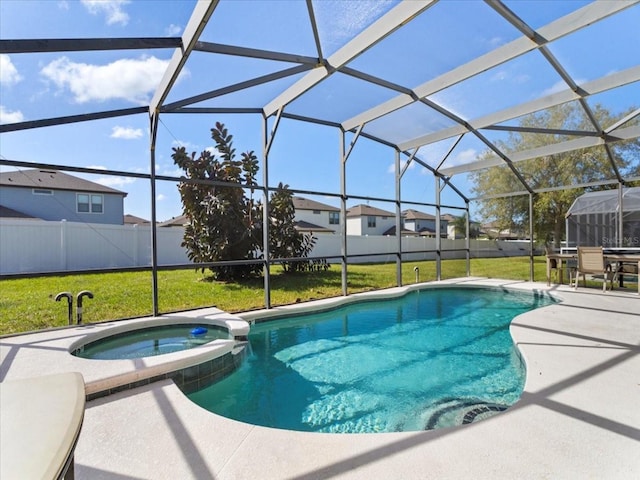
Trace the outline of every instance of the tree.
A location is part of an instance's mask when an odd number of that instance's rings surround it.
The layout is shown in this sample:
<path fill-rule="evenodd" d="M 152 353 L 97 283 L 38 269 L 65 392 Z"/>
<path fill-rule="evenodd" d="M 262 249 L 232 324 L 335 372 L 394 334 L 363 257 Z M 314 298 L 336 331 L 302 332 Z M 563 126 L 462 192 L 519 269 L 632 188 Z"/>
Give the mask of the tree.
<path fill-rule="evenodd" d="M 295 229 L 295 209 L 293 203 L 292 194 L 287 185 L 279 184 L 277 189 L 272 195 L 270 201 L 270 222 L 269 237 L 270 253 L 273 258 L 307 257 L 314 247 L 315 240 L 311 234 L 303 235 Z M 297 261 L 282 261 L 283 270 L 287 273 L 305 270 L 305 266 L 309 262 Z"/>
<path fill-rule="evenodd" d="M 515 166 L 527 183 L 533 190 L 581 184 L 617 178 L 603 147 L 574 151 L 517 162 Z M 537 238 L 547 243 L 553 240 L 558 247 L 565 231 L 565 214 L 575 199 L 585 191 L 581 188 L 568 188 L 535 194 L 533 199 L 534 223 L 534 233 Z M 577 103 L 569 103 L 530 115 L 522 119 L 519 126 L 547 129 L 593 131 L 593 126 Z M 480 206 L 483 218 L 495 220 L 500 229 L 528 229 L 529 199 L 528 195 L 484 200 Z M 473 193 L 480 197 L 496 195 L 512 192 L 524 191 L 525 187 L 509 167 L 505 165 L 472 172 Z M 511 132 L 507 141 L 496 142 L 496 146 L 508 156 L 514 152 L 523 151 L 570 140 L 575 137 L 560 133 L 548 134 L 521 132 Z M 611 149 L 614 153 L 617 168 L 623 176 L 632 176 L 640 174 L 640 140 L 634 140 L 615 143 Z M 600 124 L 606 126 L 614 124 L 616 120 L 607 110 L 598 105 L 594 109 L 594 115 Z M 618 117 L 623 119 L 633 108 Z M 493 152 L 485 152 L 484 158 L 491 156 Z M 616 188 L 612 186 L 599 188 Z"/>
<path fill-rule="evenodd" d="M 466 230 L 467 216 L 466 211 L 463 215 L 455 217 L 455 219 L 453 222 L 453 226 L 455 227 L 456 237 L 462 232 L 462 236 L 466 235 Z M 475 222 L 471 221 L 469 225 L 469 238 L 474 239 L 478 238 L 480 234 L 480 231 L 477 224 Z"/>
<path fill-rule="evenodd" d="M 211 132 L 218 158 L 206 149 L 196 158 L 195 152 L 188 155 L 184 147 L 173 148 L 173 162 L 184 171 L 187 181 L 181 182 L 179 186 L 184 215 L 189 219 L 181 245 L 186 248 L 189 260 L 199 263 L 261 258 L 263 250 L 263 213 L 262 202 L 253 198 L 256 176 L 259 170 L 258 161 L 252 150 L 240 154 L 240 160 L 236 160 L 233 138 L 223 124 L 217 122 Z M 312 248 L 302 248 L 309 243 L 293 226 L 294 209 L 292 195 L 287 186 L 280 184 L 278 189 L 272 196 L 271 220 L 270 225 L 276 231 L 269 234 L 270 247 L 276 251 L 279 257 L 306 256 Z M 209 267 L 217 280 L 233 280 L 258 275 L 262 269 L 262 264 L 226 265 Z"/>

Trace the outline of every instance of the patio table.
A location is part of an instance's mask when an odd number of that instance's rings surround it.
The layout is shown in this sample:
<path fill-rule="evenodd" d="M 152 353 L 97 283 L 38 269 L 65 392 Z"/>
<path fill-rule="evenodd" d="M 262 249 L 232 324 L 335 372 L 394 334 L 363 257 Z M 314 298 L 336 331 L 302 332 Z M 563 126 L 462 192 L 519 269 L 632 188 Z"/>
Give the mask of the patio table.
<path fill-rule="evenodd" d="M 563 264 L 567 264 L 569 261 L 573 261 L 577 262 L 577 253 L 550 253 L 546 255 L 546 271 L 547 285 L 550 286 L 551 278 L 552 263 L 555 259 L 557 266 L 559 283 L 563 284 Z M 637 265 L 639 277 L 638 286 L 638 293 L 640 296 L 640 253 L 605 253 L 604 255 L 605 261 L 614 262 L 621 264 L 630 264 Z"/>

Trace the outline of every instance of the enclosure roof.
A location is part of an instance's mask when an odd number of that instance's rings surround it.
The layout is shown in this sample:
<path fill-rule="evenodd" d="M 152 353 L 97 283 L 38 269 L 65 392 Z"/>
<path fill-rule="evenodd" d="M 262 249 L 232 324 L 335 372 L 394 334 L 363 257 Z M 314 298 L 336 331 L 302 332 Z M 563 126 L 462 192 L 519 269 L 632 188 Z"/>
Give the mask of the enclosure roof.
<path fill-rule="evenodd" d="M 621 191 L 617 190 L 611 190 L 588 192 L 582 195 L 576 199 L 568 211 L 566 216 L 605 213 L 610 213 L 619 212 L 621 202 L 623 212 L 640 212 L 640 187 L 633 187 L 631 188 L 625 188 Z"/>
<path fill-rule="evenodd" d="M 138 25 L 140 35 L 134 38 L 93 38 L 92 31 L 82 24 L 61 25 L 59 38 L 39 39 L 37 21 L 29 38 L 1 38 L 0 54 L 15 56 L 32 55 L 48 60 L 51 54 L 61 52 L 80 71 L 94 54 L 106 63 L 135 50 L 147 61 L 163 52 L 167 59 L 160 70 L 146 70 L 156 88 L 150 97 L 120 98 L 120 108 L 105 110 L 93 108 L 78 95 L 76 103 L 55 117 L 36 118 L 0 125 L 0 133 L 149 112 L 153 118 L 167 114 L 235 113 L 264 115 L 274 128 L 282 117 L 334 126 L 348 133 L 351 144 L 367 137 L 392 147 L 444 179 L 502 164 L 512 170 L 526 193 L 537 188 L 519 169 L 520 162 L 572 151 L 602 152 L 607 172 L 601 182 L 622 183 L 639 179 L 619 165 L 615 143 L 640 138 L 640 108 L 631 102 L 640 98 L 640 0 L 550 2 L 503 0 L 460 2 L 428 0 L 317 1 L 286 2 L 270 0 L 235 2 L 231 0 L 186 0 L 171 3 L 177 19 L 186 22 L 181 36 L 159 37 L 152 21 Z M 587 125 L 576 129 L 559 126 L 530 127 L 523 120 L 561 105 L 576 105 Z M 526 133 L 555 139 L 521 151 L 506 151 L 501 144 L 508 133 Z M 616 114 L 616 121 L 600 125 L 596 113 L 600 105 Z M 169 8 L 166 2 L 149 0 L 142 3 L 152 18 L 153 9 Z M 72 79 L 52 78 L 76 87 Z"/>

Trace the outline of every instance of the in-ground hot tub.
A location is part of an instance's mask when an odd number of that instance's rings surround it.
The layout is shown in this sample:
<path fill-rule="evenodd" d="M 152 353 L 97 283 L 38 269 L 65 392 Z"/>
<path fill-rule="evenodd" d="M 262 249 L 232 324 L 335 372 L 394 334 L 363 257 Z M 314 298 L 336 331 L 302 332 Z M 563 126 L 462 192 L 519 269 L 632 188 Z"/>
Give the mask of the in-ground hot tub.
<path fill-rule="evenodd" d="M 80 336 L 67 346 L 73 370 L 82 373 L 85 379 L 88 400 L 166 379 L 172 379 L 182 388 L 189 390 L 213 381 L 232 372 L 240 363 L 245 353 L 246 342 L 250 327 L 249 323 L 236 316 L 214 308 L 209 308 L 160 316 L 78 326 L 73 330 Z"/>
<path fill-rule="evenodd" d="M 185 323 L 169 325 L 149 326 L 115 334 L 89 342 L 72 351 L 72 355 L 84 358 L 107 360 L 116 360 L 148 357 L 181 351 L 197 347 L 219 339 L 233 339 L 228 329 L 221 326 L 204 323 Z"/>

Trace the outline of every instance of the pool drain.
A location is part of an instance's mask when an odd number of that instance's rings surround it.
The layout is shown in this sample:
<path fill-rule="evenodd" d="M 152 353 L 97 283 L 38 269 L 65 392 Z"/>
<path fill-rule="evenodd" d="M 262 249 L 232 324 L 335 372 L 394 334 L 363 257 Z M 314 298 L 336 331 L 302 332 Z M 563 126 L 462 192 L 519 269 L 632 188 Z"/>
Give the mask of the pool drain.
<path fill-rule="evenodd" d="M 432 412 L 424 426 L 425 430 L 455 426 L 473 423 L 484 419 L 506 410 L 508 406 L 484 401 L 479 399 L 471 399 L 449 398 L 432 407 Z"/>

